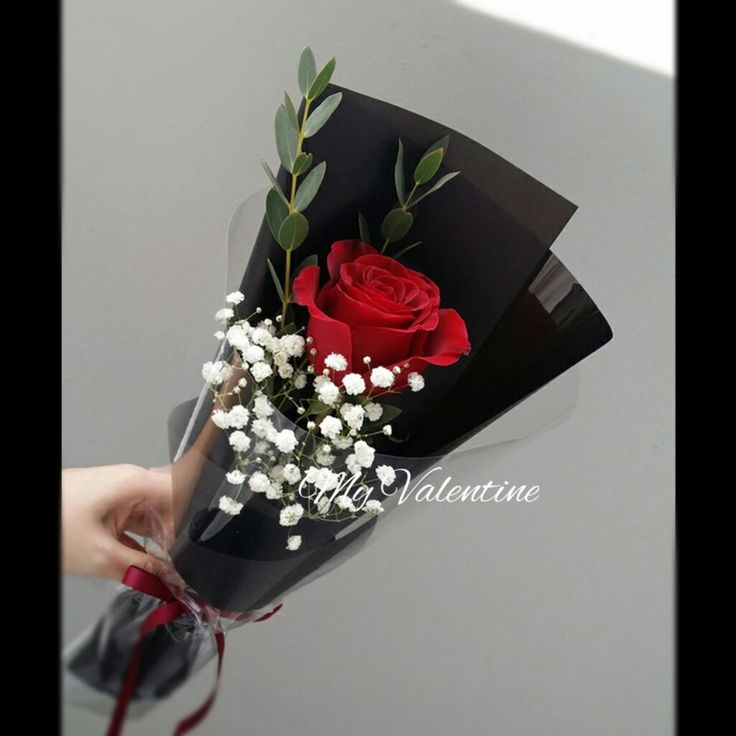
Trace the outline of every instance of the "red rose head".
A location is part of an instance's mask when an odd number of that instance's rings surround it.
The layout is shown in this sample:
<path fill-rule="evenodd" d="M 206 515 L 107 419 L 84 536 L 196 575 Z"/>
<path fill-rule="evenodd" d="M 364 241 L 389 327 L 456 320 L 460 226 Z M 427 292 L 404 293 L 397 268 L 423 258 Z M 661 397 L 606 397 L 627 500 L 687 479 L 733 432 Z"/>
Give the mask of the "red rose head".
<path fill-rule="evenodd" d="M 330 279 L 320 290 L 319 285 L 320 270 L 318 266 L 305 267 L 293 282 L 293 293 L 296 303 L 307 307 L 310 315 L 306 336 L 311 336 L 317 353 L 309 358 L 318 373 L 324 369 L 324 359 L 331 353 L 341 353 L 348 361 L 347 370 L 336 373 L 337 381 L 347 372 L 361 373 L 366 379 L 372 366 L 401 367 L 394 388 L 405 387 L 408 373 L 415 371 L 421 374 L 428 365 L 446 366 L 455 363 L 460 356 L 471 351 L 465 322 L 454 309 L 439 309 L 440 293 L 437 285 L 422 273 L 408 268 L 393 258 L 381 254 L 370 245 L 356 240 L 346 240 L 333 243 L 327 262 Z M 371 356 L 370 368 L 363 361 L 364 356 Z"/>

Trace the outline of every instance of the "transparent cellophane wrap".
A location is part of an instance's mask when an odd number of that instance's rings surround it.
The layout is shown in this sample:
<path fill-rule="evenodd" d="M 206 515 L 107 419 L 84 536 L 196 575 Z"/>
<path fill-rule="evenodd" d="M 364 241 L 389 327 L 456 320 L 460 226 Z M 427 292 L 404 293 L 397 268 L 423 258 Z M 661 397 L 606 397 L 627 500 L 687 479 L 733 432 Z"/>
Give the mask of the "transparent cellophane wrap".
<path fill-rule="evenodd" d="M 412 436 L 406 444 L 381 441 L 372 467 L 384 464 L 411 472 L 413 483 L 437 466 L 432 484 L 452 475 L 452 486 L 475 487 L 492 478 L 493 459 L 510 443 L 560 423 L 571 413 L 577 399 L 578 375 L 571 367 L 611 339 L 610 327 L 579 283 L 548 249 L 575 207 L 491 152 L 458 133 L 452 133 L 456 168 L 462 170 L 449 192 L 418 220 L 417 237 L 451 239 L 461 250 L 418 250 L 416 267 L 437 278 L 451 266 L 449 278 L 477 279 L 453 291 L 453 304 L 468 322 L 473 351 L 450 369 L 429 369 L 427 391 L 414 395 L 406 390 L 398 399 L 405 423 L 400 432 Z M 380 530 L 434 504 L 398 503 L 406 476 L 400 472 L 392 495 L 369 477 L 370 497 L 381 501 L 384 511 L 377 516 L 361 513 L 325 521 L 304 518 L 291 531 L 278 523 L 282 503 L 251 492 L 246 482 L 236 496 L 244 509 L 235 517 L 218 510 L 219 498 L 235 494 L 226 476 L 235 461 L 226 433 L 211 422 L 212 396 L 206 385 L 197 399 L 183 400 L 168 416 L 169 466 L 173 528 L 157 517 L 145 546 L 166 566 L 161 576 L 189 612 L 146 637 L 131 715 L 140 714 L 171 693 L 215 656 L 214 631 L 229 631 L 269 612 L 289 594 L 343 563 L 381 537 Z M 142 619 L 161 601 L 123 587 L 101 619 L 66 649 L 64 686 L 66 701 L 108 712 L 120 688 Z M 345 89 L 340 111 L 350 129 L 364 127 L 363 146 L 346 148 L 339 133 L 323 135 L 317 156 L 333 160 L 332 148 L 339 149 L 346 170 L 364 170 L 362 198 L 377 190 L 386 166 L 372 164 L 376 151 L 384 151 L 399 130 L 407 150 L 420 150 L 447 130 L 437 123 Z M 242 289 L 257 305 L 272 286 L 264 264 L 268 255 L 278 267 L 279 253 L 263 221 L 265 190 L 247 199 L 236 211 L 229 227 L 225 292 Z M 332 240 L 351 236 L 343 231 L 360 201 L 344 197 L 344 183 L 333 170 L 310 217 L 310 236 L 323 259 Z M 496 233 L 493 245 L 479 261 L 468 235 L 479 232 Z M 275 407 L 271 418 L 277 430 L 291 428 L 301 441 L 305 432 Z M 209 355 L 199 355 L 173 373 L 196 372 Z M 454 217 L 471 200 L 477 223 Z M 247 405 L 252 398 L 253 382 L 248 376 L 239 401 Z M 303 538 L 298 551 L 285 548 L 289 531 Z M 281 464 L 282 457 L 260 454 L 260 464 Z M 340 471 L 347 452 L 335 451 L 334 471 Z M 225 345 L 220 345 L 214 358 L 230 360 Z M 385 205 L 379 196 L 372 205 L 378 213 Z M 237 364 L 231 381 L 241 377 Z"/>

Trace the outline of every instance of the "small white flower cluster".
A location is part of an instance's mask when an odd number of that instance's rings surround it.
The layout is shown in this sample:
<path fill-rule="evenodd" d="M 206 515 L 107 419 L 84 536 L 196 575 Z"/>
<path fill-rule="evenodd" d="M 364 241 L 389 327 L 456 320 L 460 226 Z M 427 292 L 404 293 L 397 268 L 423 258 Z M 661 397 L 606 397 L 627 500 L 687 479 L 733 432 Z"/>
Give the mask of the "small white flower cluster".
<path fill-rule="evenodd" d="M 312 338 L 303 338 L 297 330 L 280 326 L 281 318 L 261 320 L 259 307 L 250 318 L 238 319 L 234 309 L 246 299 L 239 290 L 226 295 L 226 305 L 214 317 L 224 325 L 214 336 L 225 343 L 221 352 L 229 358 L 204 363 L 201 373 L 213 396 L 212 423 L 227 434 L 234 456 L 234 467 L 225 476 L 231 490 L 217 499 L 220 512 L 236 517 L 245 507 L 240 494 L 251 492 L 280 503 L 279 524 L 291 530 L 304 518 L 338 522 L 362 514 L 376 516 L 384 510 L 379 500 L 367 498 L 372 485 L 386 489 L 397 480 L 394 468 L 384 463 L 373 468 L 376 456 L 371 437 L 377 435 L 392 436 L 393 428 L 385 419 L 385 405 L 375 398 L 393 392 L 402 367 L 371 366 L 371 357 L 364 357 L 365 373 L 349 372 L 349 360 L 335 351 L 324 358 L 324 371 L 316 375 L 309 359 L 317 354 Z M 407 374 L 405 383 L 414 393 L 425 387 L 423 375 L 413 371 Z M 365 500 L 359 504 L 346 488 L 351 477 L 364 491 Z M 296 552 L 302 546 L 302 536 L 289 531 L 285 549 Z M 283 418 L 286 411 L 294 411 L 297 423 L 303 418 L 303 430 Z"/>

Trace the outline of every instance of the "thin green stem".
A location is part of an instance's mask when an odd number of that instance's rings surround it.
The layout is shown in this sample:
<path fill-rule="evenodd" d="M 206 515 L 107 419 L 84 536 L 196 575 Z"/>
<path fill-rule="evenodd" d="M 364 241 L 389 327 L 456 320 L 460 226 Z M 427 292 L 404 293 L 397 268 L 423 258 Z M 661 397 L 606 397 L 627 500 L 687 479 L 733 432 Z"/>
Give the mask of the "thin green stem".
<path fill-rule="evenodd" d="M 281 316 L 281 322 L 282 328 L 285 323 L 288 306 L 291 300 L 291 250 L 288 250 L 286 254 L 285 275 Z M 297 140 L 296 158 L 302 153 L 302 148 L 305 136 L 304 131 L 310 108 L 311 100 L 305 99 L 304 109 Z M 296 211 L 294 206 L 299 175 L 292 173 L 289 206 L 289 213 Z"/>

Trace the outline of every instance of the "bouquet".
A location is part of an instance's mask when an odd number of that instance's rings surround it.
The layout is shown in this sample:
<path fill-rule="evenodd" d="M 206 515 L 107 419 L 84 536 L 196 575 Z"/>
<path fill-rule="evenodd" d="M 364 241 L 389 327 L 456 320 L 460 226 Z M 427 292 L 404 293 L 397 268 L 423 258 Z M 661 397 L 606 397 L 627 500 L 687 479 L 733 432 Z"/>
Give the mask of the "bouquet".
<path fill-rule="evenodd" d="M 274 117 L 279 169 L 263 164 L 269 183 L 264 216 L 238 289 L 227 294 L 216 316 L 218 351 L 201 369 L 205 385 L 199 397 L 174 408 L 169 419 L 174 530 L 161 523 L 147 544 L 167 565 L 168 573 L 155 579 L 132 569 L 104 617 L 66 651 L 67 681 L 75 701 L 115 708 L 110 733 L 118 733 L 128 708 L 141 712 L 172 691 L 224 648 L 224 631 L 275 613 L 287 593 L 334 568 L 361 549 L 394 507 L 402 480 L 428 468 L 528 396 L 611 339 L 611 329 L 586 293 L 549 248 L 576 209 L 570 202 L 476 142 L 416 114 L 332 84 L 334 58 L 319 69 L 309 47 L 298 60 L 299 106 L 286 94 Z M 201 721 L 212 699 L 179 726 L 181 734 Z"/>

